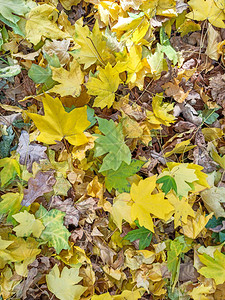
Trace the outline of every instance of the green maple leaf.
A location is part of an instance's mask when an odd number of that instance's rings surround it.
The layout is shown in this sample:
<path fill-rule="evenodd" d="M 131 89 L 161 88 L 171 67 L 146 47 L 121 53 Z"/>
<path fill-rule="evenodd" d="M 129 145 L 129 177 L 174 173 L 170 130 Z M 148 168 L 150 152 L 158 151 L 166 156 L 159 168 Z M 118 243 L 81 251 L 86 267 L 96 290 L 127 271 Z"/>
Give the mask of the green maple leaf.
<path fill-rule="evenodd" d="M 4 157 L 10 156 L 10 148 L 15 136 L 15 133 L 13 131 L 12 126 L 9 126 L 6 130 L 8 135 L 3 135 L 2 137 L 2 141 L 0 143 L 0 157 L 2 158 L 6 158 Z"/>
<path fill-rule="evenodd" d="M 7 184 L 12 180 L 18 175 L 20 176 L 21 171 L 20 170 L 20 166 L 18 162 L 14 159 L 6 157 L 7 158 L 0 159 L 0 168 L 3 168 L 0 172 L 1 187 L 2 187 Z"/>
<path fill-rule="evenodd" d="M 216 284 L 216 285 L 223 284 L 225 281 L 225 255 L 217 250 L 214 253 L 214 258 L 204 253 L 203 255 L 199 255 L 199 258 L 200 260 L 205 266 L 201 268 L 198 272 L 207 278 L 212 278 L 215 280 Z"/>
<path fill-rule="evenodd" d="M 169 176 L 170 175 L 166 175 L 162 177 L 157 180 L 156 182 L 160 184 L 161 183 L 163 184 L 161 188 L 161 189 L 165 194 L 166 195 L 172 188 L 177 194 L 177 187 L 176 182 L 173 177 Z"/>
<path fill-rule="evenodd" d="M 138 227 L 138 229 L 133 230 L 129 232 L 125 237 L 124 235 L 124 239 L 128 240 L 131 242 L 136 241 L 134 240 L 139 240 L 139 250 L 143 250 L 150 245 L 152 239 L 152 235 L 153 233 L 149 230 L 143 226 L 140 226 L 138 221 L 135 221 L 135 222 Z"/>
<path fill-rule="evenodd" d="M 22 212 L 28 209 L 28 207 L 23 207 L 21 206 L 21 202 L 23 198 L 23 194 L 15 193 L 7 193 L 1 196 L 2 200 L 0 202 L 0 217 L 4 216 L 2 215 L 7 215 L 7 219 L 6 223 L 13 224 L 13 225 L 17 224 L 17 223 L 12 216 L 13 215 L 17 213 Z"/>
<path fill-rule="evenodd" d="M 95 142 L 95 157 L 97 157 L 109 153 L 104 157 L 102 165 L 99 171 L 100 172 L 106 171 L 111 169 L 117 171 L 123 161 L 129 165 L 131 161 L 131 155 L 129 147 L 125 144 L 122 129 L 122 124 L 120 123 L 116 126 L 113 120 L 108 120 L 100 118 L 97 118 L 99 125 L 99 130 L 105 135 L 96 134 L 97 138 Z"/>
<path fill-rule="evenodd" d="M 0 21 L 1 21 L 9 26 L 13 28 L 14 32 L 17 34 L 23 35 L 23 33 L 17 24 L 20 19 L 21 19 L 20 16 L 25 16 L 25 15 L 30 9 L 28 5 L 26 4 L 24 0 L 0 0 Z"/>
<path fill-rule="evenodd" d="M 41 220 L 45 227 L 45 228 L 41 234 L 40 238 L 47 242 L 50 247 L 54 247 L 56 251 L 58 255 L 62 249 L 70 249 L 70 247 L 68 243 L 68 239 L 70 235 L 69 231 L 66 228 L 63 224 L 63 219 L 65 215 L 65 213 L 56 209 L 52 209 L 48 211 L 41 205 L 38 211 L 36 212 L 35 216 L 36 218 Z"/>
<path fill-rule="evenodd" d="M 4 0 L 0 0 L 0 6 L 1 8 L 0 15 L 4 18 L 15 24 L 20 20 L 20 19 L 19 15 L 25 15 L 29 10 L 28 6 L 27 6 L 23 0 L 10 0 L 6 1 Z"/>
<path fill-rule="evenodd" d="M 36 83 L 44 83 L 43 90 L 47 90 L 53 87 L 57 82 L 52 79 L 52 71 L 48 65 L 46 68 L 44 68 L 36 64 L 32 64 L 31 67 L 28 72 L 28 76 Z"/>
<path fill-rule="evenodd" d="M 144 162 L 139 160 L 132 160 L 129 166 L 126 163 L 122 162 L 122 163 L 118 170 L 114 171 L 115 170 L 108 170 L 102 173 L 105 177 L 105 185 L 110 193 L 113 187 L 121 193 L 125 192 L 129 193 L 131 185 L 130 184 L 127 179 L 129 177 L 137 173 L 140 169 L 143 166 Z"/>

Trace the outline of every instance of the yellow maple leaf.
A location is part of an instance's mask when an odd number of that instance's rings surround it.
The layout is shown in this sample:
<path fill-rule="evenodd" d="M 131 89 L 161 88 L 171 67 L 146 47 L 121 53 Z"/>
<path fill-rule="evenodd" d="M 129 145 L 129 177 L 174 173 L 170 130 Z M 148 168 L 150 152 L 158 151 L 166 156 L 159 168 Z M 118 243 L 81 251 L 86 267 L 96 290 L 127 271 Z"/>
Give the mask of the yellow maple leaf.
<path fill-rule="evenodd" d="M 42 38 L 43 37 L 53 39 L 61 39 L 69 37 L 68 34 L 60 30 L 56 23 L 57 17 L 58 19 L 58 14 L 56 8 L 47 4 L 42 4 L 44 5 L 39 5 L 33 8 L 30 12 L 28 16 L 25 29 L 26 31 L 26 38 L 35 45 L 39 43 Z"/>
<path fill-rule="evenodd" d="M 121 12 L 121 9 L 120 5 L 113 0 L 109 0 L 111 1 L 100 1 L 96 2 L 95 7 L 98 11 L 99 17 L 100 15 L 100 19 L 107 27 L 109 23 L 112 19 L 114 21 L 118 19 L 119 13 L 120 10 Z"/>
<path fill-rule="evenodd" d="M 223 10 L 221 9 L 216 5 L 214 0 L 206 0 L 208 1 L 202 0 L 190 0 L 188 3 L 191 7 L 193 11 L 187 14 L 186 15 L 187 18 L 193 19 L 198 21 L 202 21 L 207 19 L 211 24 L 217 27 L 224 28 L 225 28 L 225 24 L 224 24 L 223 20 L 225 20 L 225 14 Z"/>
<path fill-rule="evenodd" d="M 214 256 L 213 258 L 210 256 L 204 253 L 203 255 L 199 255 L 199 258 L 200 260 L 205 266 L 198 270 L 198 272 L 207 278 L 213 278 L 215 281 L 217 285 L 222 284 L 225 282 L 225 255 L 217 250 L 214 252 Z"/>
<path fill-rule="evenodd" d="M 210 187 L 206 179 L 208 175 L 202 172 L 203 167 L 195 164 L 181 163 L 170 162 L 168 163 L 167 164 L 168 168 L 163 169 L 163 172 L 159 175 L 158 179 L 166 175 L 173 177 L 176 183 L 177 187 L 177 194 L 181 196 L 187 196 L 190 190 L 191 191 L 195 193 L 196 193 Z"/>
<path fill-rule="evenodd" d="M 58 98 L 53 98 L 46 94 L 42 101 L 43 103 L 45 114 L 44 116 L 32 113 L 27 113 L 28 115 L 34 122 L 39 131 L 41 132 L 37 139 L 39 141 L 48 144 L 56 144 L 56 141 L 61 141 L 64 137 L 71 144 L 77 146 L 84 144 L 88 142 L 87 138 L 83 132 L 91 123 L 87 120 L 87 107 L 75 108 L 71 112 L 67 113 L 64 108 L 61 102 Z"/>
<path fill-rule="evenodd" d="M 83 279 L 79 275 L 79 269 L 80 265 L 79 264 L 75 265 L 75 267 L 69 269 L 66 267 L 63 268 L 61 274 L 57 265 L 56 263 L 47 276 L 46 274 L 46 282 L 49 290 L 60 299 L 63 300 L 75 299 L 79 300 L 81 296 L 87 288 L 77 284 L 78 283 Z"/>
<path fill-rule="evenodd" d="M 145 73 L 148 72 L 150 73 L 151 70 L 147 61 L 146 58 L 142 59 L 142 47 L 139 45 L 134 45 L 130 48 L 129 53 L 125 53 L 125 55 L 117 58 L 119 58 L 119 60 L 115 66 L 116 71 L 117 69 L 120 73 L 126 70 L 127 74 L 127 78 L 126 83 L 130 85 L 130 87 L 136 86 L 137 84 L 137 79 L 139 79 L 138 82 L 138 86 L 141 90 L 143 88 L 144 78 L 143 76 L 141 81 L 139 75 L 140 71 L 142 73 L 143 68 Z"/>
<path fill-rule="evenodd" d="M 162 93 L 160 94 L 155 94 L 157 95 L 152 98 L 152 106 L 154 115 L 150 112 L 147 113 L 148 121 L 149 119 L 150 123 L 157 124 L 162 124 L 166 126 L 168 126 L 175 121 L 175 117 L 171 114 L 169 112 L 173 110 L 173 104 L 168 103 L 164 103 L 162 102 L 163 98 Z"/>
<path fill-rule="evenodd" d="M 174 228 L 178 228 L 177 227 L 182 225 L 182 223 L 188 224 L 187 223 L 187 217 L 190 216 L 195 217 L 195 214 L 193 210 L 189 204 L 187 199 L 184 196 L 180 201 L 178 197 L 177 197 L 171 192 L 168 194 L 167 195 L 168 200 L 173 206 L 175 211 L 174 218 Z"/>
<path fill-rule="evenodd" d="M 205 227 L 211 217 L 212 217 L 213 213 L 212 213 L 207 216 L 204 215 L 200 207 L 196 213 L 195 211 L 195 218 L 189 217 L 188 216 L 187 223 L 188 224 L 183 225 L 181 231 L 183 234 L 192 239 L 196 239 L 197 237 Z"/>
<path fill-rule="evenodd" d="M 133 223 L 131 217 L 131 198 L 129 193 L 123 193 L 114 198 L 114 202 L 113 206 L 111 210 L 111 214 L 114 222 L 117 226 L 119 229 L 121 233 L 122 230 L 122 221 L 123 219 L 129 223 L 131 224 Z"/>
<path fill-rule="evenodd" d="M 80 64 L 84 64 L 84 69 L 86 69 L 93 64 L 97 63 L 105 66 L 107 61 L 113 60 L 113 56 L 109 52 L 106 46 L 106 41 L 103 40 L 102 34 L 99 28 L 98 22 L 97 20 L 95 24 L 92 33 L 87 26 L 82 27 L 82 20 L 78 20 L 75 25 L 75 35 L 74 40 L 77 45 L 75 49 L 70 53 L 77 59 Z"/>
<path fill-rule="evenodd" d="M 210 299 L 204 295 L 207 294 L 207 295 L 212 294 L 212 287 L 210 286 L 206 286 L 203 284 L 201 284 L 196 287 L 194 287 L 194 288 L 190 293 L 189 291 L 189 295 L 194 299 L 192 300 L 205 300 Z"/>
<path fill-rule="evenodd" d="M 26 211 L 22 212 L 20 212 L 18 213 L 13 215 L 13 218 L 20 224 L 13 228 L 16 233 L 17 237 L 27 237 L 33 234 L 33 236 L 38 238 L 41 234 L 45 227 L 41 221 L 37 219 L 35 219 L 34 215 L 29 213 Z"/>
<path fill-rule="evenodd" d="M 118 71 L 114 68 L 108 63 L 105 68 L 106 69 L 100 68 L 99 67 L 99 71 L 98 78 L 92 77 L 90 77 L 88 82 L 87 82 L 86 86 L 90 95 L 95 95 L 97 96 L 95 100 L 93 105 L 97 107 L 103 108 L 107 106 L 108 108 L 111 107 L 114 101 L 115 97 L 115 93 L 118 88 L 120 81 L 119 75 Z"/>
<path fill-rule="evenodd" d="M 81 84 L 83 83 L 84 79 L 84 75 L 81 70 L 79 63 L 74 59 L 73 60 L 70 64 L 70 71 L 68 71 L 62 67 L 58 68 L 51 67 L 52 71 L 52 76 L 53 80 L 54 80 L 60 83 L 60 84 L 54 86 L 49 92 L 53 92 L 61 95 L 62 97 L 71 95 L 76 97 L 80 95 L 81 89 Z"/>
<path fill-rule="evenodd" d="M 174 211 L 173 207 L 168 200 L 164 199 L 164 193 L 151 194 L 156 186 L 156 176 L 146 178 L 145 180 L 140 180 L 138 184 L 132 184 L 130 193 L 133 203 L 131 209 L 131 217 L 134 222 L 138 218 L 140 226 L 143 226 L 153 232 L 154 232 L 153 223 L 151 215 L 152 215 L 160 219 L 167 220 L 171 217 Z"/>

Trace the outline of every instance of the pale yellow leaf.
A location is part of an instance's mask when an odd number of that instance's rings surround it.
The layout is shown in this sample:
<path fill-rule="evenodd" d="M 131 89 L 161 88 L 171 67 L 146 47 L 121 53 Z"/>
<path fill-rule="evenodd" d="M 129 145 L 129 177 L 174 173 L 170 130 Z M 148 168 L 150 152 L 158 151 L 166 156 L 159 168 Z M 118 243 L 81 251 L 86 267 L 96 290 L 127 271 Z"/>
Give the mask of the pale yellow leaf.
<path fill-rule="evenodd" d="M 70 70 L 68 71 L 65 69 L 61 67 L 62 68 L 57 68 L 51 67 L 52 71 L 52 76 L 53 80 L 54 80 L 60 83 L 60 84 L 55 85 L 53 88 L 49 90 L 49 92 L 53 92 L 61 95 L 62 97 L 70 95 L 76 97 L 80 95 L 81 89 L 81 85 L 84 81 L 84 75 L 78 62 L 74 59 L 73 60 L 70 64 Z"/>
<path fill-rule="evenodd" d="M 18 237 L 27 237 L 33 234 L 33 236 L 39 238 L 41 234 L 45 227 L 41 221 L 37 219 L 34 218 L 36 217 L 32 214 L 31 214 L 25 210 L 24 212 L 21 212 L 13 215 L 13 218 L 20 224 L 15 227 L 13 229 Z"/>
<path fill-rule="evenodd" d="M 42 37 L 46 38 L 55 39 L 61 39 L 69 37 L 68 34 L 60 30 L 56 23 L 58 16 L 58 14 L 56 8 L 47 4 L 42 4 L 44 5 L 39 5 L 35 7 L 30 11 L 28 15 L 25 30 L 26 28 L 26 38 L 30 41 L 35 45 L 39 43 L 41 41 Z"/>

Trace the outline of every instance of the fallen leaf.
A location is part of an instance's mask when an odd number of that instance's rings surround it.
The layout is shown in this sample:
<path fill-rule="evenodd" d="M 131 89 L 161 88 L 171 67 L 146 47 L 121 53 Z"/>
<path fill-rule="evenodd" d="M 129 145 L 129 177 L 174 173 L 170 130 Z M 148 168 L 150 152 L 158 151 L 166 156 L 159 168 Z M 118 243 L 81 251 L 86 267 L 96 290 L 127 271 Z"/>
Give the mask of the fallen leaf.
<path fill-rule="evenodd" d="M 56 8 L 53 6 L 46 4 L 42 4 L 44 5 L 39 5 L 31 9 L 28 15 L 25 29 L 26 31 L 26 38 L 35 45 L 39 43 L 42 38 L 43 37 L 53 39 L 60 39 L 69 37 L 68 34 L 60 30 L 56 23 L 57 17 L 58 19 L 58 14 Z M 53 16 L 50 19 L 49 16 Z"/>
<path fill-rule="evenodd" d="M 123 161 L 129 165 L 131 161 L 131 155 L 130 150 L 126 144 L 125 145 L 122 129 L 122 125 L 120 122 L 117 126 L 112 120 L 107 121 L 107 119 L 97 118 L 99 125 L 99 130 L 105 135 L 96 134 L 97 138 L 95 141 L 96 146 L 95 147 L 95 157 L 97 157 L 109 153 L 104 157 L 101 169 L 100 167 L 99 172 L 102 172 L 111 169 L 115 171 L 119 168 Z"/>
<path fill-rule="evenodd" d="M 104 108 L 106 105 L 108 108 L 112 106 L 115 99 L 115 92 L 117 91 L 120 81 L 119 72 L 115 69 L 108 63 L 105 67 L 105 69 L 101 68 L 98 69 L 99 73 L 98 74 L 98 78 L 93 77 L 93 76 L 89 78 L 89 80 L 86 85 L 86 86 L 88 90 L 88 94 L 97 96 L 94 102 L 94 106 L 102 108 Z"/>
<path fill-rule="evenodd" d="M 81 296 L 84 292 L 87 289 L 81 285 L 77 285 L 77 283 L 81 281 L 83 277 L 79 277 L 79 265 L 73 268 L 68 269 L 65 265 L 60 275 L 60 273 L 59 269 L 57 265 L 56 263 L 55 265 L 52 269 L 48 275 L 46 275 L 46 280 L 48 288 L 58 299 L 63 300 L 68 300 L 75 299 L 79 300 Z"/>
<path fill-rule="evenodd" d="M 58 98 L 54 99 L 48 95 L 44 95 L 46 96 L 42 100 L 44 105 L 45 115 L 43 116 L 37 114 L 31 113 L 27 113 L 29 117 L 33 120 L 35 124 L 40 131 L 41 132 L 37 139 L 43 143 L 52 144 L 56 144 L 56 141 L 60 141 L 64 138 L 68 140 L 72 145 L 78 146 L 84 144 L 88 141 L 86 137 L 83 132 L 91 123 L 87 120 L 87 107 L 77 108 L 74 109 L 68 113 L 65 111 L 61 102 Z"/>
<path fill-rule="evenodd" d="M 70 59 L 69 53 L 67 52 L 69 48 L 70 42 L 71 41 L 67 40 L 58 41 L 54 39 L 51 40 L 53 41 L 47 40 L 45 42 L 45 46 L 44 44 L 43 49 L 49 56 L 53 56 L 53 54 L 56 54 L 59 60 L 61 65 L 64 65 L 68 63 Z"/>
<path fill-rule="evenodd" d="M 183 222 L 185 224 L 187 224 L 187 220 L 188 216 L 190 216 L 194 218 L 195 216 L 194 210 L 193 210 L 188 202 L 188 201 L 184 196 L 183 198 L 179 200 L 178 196 L 177 198 L 173 193 L 171 193 L 167 195 L 168 200 L 174 207 L 175 212 L 174 217 L 174 228 L 177 228 L 178 226 L 182 226 Z"/>
<path fill-rule="evenodd" d="M 62 200 L 60 196 L 53 196 L 51 199 L 49 206 L 56 209 L 66 213 L 65 217 L 64 218 L 64 222 L 65 226 L 70 226 L 68 225 L 73 224 L 76 228 L 78 225 L 80 215 L 78 210 L 74 207 L 74 201 L 70 198 L 67 199 L 63 201 Z"/>
<path fill-rule="evenodd" d="M 152 194 L 153 190 L 155 189 L 156 183 L 156 176 L 152 176 L 144 180 L 140 180 L 138 184 L 132 184 L 130 194 L 133 201 L 131 208 L 131 217 L 134 222 L 137 218 L 141 227 L 142 226 L 148 229 L 152 232 L 154 232 L 152 217 L 151 215 L 160 219 L 167 220 L 170 218 L 174 210 L 173 206 L 167 201 L 169 200 L 164 199 L 164 193 L 160 193 Z"/>
<path fill-rule="evenodd" d="M 225 28 L 225 25 L 223 21 L 225 18 L 225 13 L 217 6 L 213 0 L 206 0 L 208 1 L 202 0 L 197 0 L 199 1 L 194 0 L 190 0 L 188 3 L 190 7 L 194 10 L 185 15 L 187 16 L 185 17 L 199 21 L 203 21 L 207 19 L 211 24 L 217 27 L 224 28 Z"/>
<path fill-rule="evenodd" d="M 208 23 L 207 36 L 208 40 L 207 47 L 205 52 L 210 58 L 218 61 L 220 55 L 217 50 L 218 43 L 221 42 L 221 38 L 220 34 L 216 31 L 210 23 Z"/>
<path fill-rule="evenodd" d="M 122 162 L 121 166 L 116 171 L 112 170 L 108 170 L 101 173 L 105 176 L 105 185 L 107 189 L 111 192 L 113 188 L 117 189 L 120 193 L 127 192 L 131 191 L 130 190 L 131 185 L 127 179 L 129 177 L 137 173 L 144 164 L 144 162 L 137 160 L 132 160 L 129 166 L 126 163 Z"/>
<path fill-rule="evenodd" d="M 22 206 L 28 206 L 32 204 L 37 198 L 41 196 L 45 193 L 47 193 L 53 190 L 53 187 L 56 182 L 56 180 L 54 176 L 55 171 L 49 171 L 43 172 L 39 171 L 35 177 L 36 178 L 30 178 L 28 181 L 28 189 L 24 189 L 24 195 L 23 199 L 21 203 Z"/>
<path fill-rule="evenodd" d="M 37 219 L 41 220 L 45 227 L 45 228 L 42 232 L 40 238 L 45 241 L 48 242 L 48 245 L 55 248 L 57 254 L 59 254 L 62 249 L 70 249 L 70 247 L 68 243 L 68 239 L 71 234 L 69 232 L 63 224 L 63 219 L 65 215 L 65 213 L 60 211 L 56 209 L 52 209 L 48 211 L 41 205 L 35 215 Z"/>
<path fill-rule="evenodd" d="M 225 217 L 225 211 L 223 207 L 223 203 L 225 202 L 225 188 L 223 187 L 219 187 L 213 186 L 211 188 L 201 192 L 201 197 L 204 203 L 204 204 L 209 212 L 213 212 L 214 213 L 216 218 L 221 217 Z"/>
<path fill-rule="evenodd" d="M 218 286 L 218 284 L 223 284 L 225 280 L 225 267 L 224 269 L 225 261 L 225 255 L 217 250 L 214 252 L 214 256 L 213 258 L 210 256 L 204 253 L 203 255 L 199 255 L 199 258 L 200 260 L 205 266 L 198 270 L 198 272 L 207 278 L 213 278 Z"/>
<path fill-rule="evenodd" d="M 13 230 L 15 231 L 17 236 L 20 237 L 27 237 L 33 234 L 33 236 L 39 238 L 41 234 L 45 227 L 40 220 L 36 219 L 35 219 L 34 215 L 29 213 L 26 211 L 25 211 L 13 215 L 13 218 L 19 223 L 21 223 L 19 225 L 15 226 Z"/>
<path fill-rule="evenodd" d="M 32 166 L 35 161 L 39 163 L 40 163 L 40 159 L 46 159 L 47 157 L 46 153 L 45 152 L 48 148 L 34 143 L 29 143 L 29 134 L 27 131 L 23 130 L 21 132 L 18 145 L 16 152 L 17 151 L 20 155 L 19 163 L 27 166 L 27 170 L 32 173 Z"/>
<path fill-rule="evenodd" d="M 81 89 L 81 85 L 84 81 L 84 75 L 78 62 L 74 59 L 73 60 L 70 64 L 70 70 L 68 71 L 62 67 L 58 68 L 51 67 L 52 71 L 52 78 L 59 83 L 49 90 L 49 92 L 53 92 L 61 95 L 62 97 L 71 95 L 72 96 L 77 97 L 80 95 Z"/>
<path fill-rule="evenodd" d="M 75 43 L 79 45 L 76 49 L 70 52 L 80 64 L 84 64 L 84 69 L 86 69 L 95 63 L 102 65 L 106 65 L 106 62 L 109 61 L 112 56 L 109 52 L 106 46 L 106 41 L 104 41 L 102 34 L 99 28 L 98 21 L 96 21 L 92 31 L 92 33 L 89 29 L 87 25 L 83 27 L 82 25 L 82 21 L 78 20 L 75 25 L 75 35 L 74 39 Z"/>
<path fill-rule="evenodd" d="M 0 159 L 0 168 L 3 168 L 0 172 L 1 187 L 2 187 L 7 184 L 18 175 L 20 176 L 21 172 L 19 163 L 15 160 L 16 159 L 5 157 L 7 158 Z"/>

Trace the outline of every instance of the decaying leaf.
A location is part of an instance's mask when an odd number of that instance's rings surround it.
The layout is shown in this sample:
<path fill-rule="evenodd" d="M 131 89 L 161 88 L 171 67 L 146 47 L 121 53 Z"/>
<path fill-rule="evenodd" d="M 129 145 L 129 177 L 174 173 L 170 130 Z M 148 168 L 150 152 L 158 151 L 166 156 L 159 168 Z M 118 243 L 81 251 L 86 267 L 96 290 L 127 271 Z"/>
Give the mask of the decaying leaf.
<path fill-rule="evenodd" d="M 53 187 L 56 182 L 56 180 L 54 176 L 54 171 L 49 171 L 43 172 L 39 171 L 35 177 L 36 178 L 30 178 L 28 181 L 28 189 L 24 189 L 24 196 L 21 205 L 25 206 L 29 206 L 32 203 L 39 197 L 43 195 L 45 193 L 52 191 Z"/>
<path fill-rule="evenodd" d="M 79 218 L 79 212 L 74 206 L 73 200 L 69 198 L 63 201 L 62 201 L 61 197 L 57 196 L 53 196 L 50 203 L 50 207 L 53 208 L 54 208 L 66 213 L 65 217 L 64 218 L 64 223 L 67 227 L 68 226 L 71 224 L 72 224 L 76 227 L 78 226 Z"/>
<path fill-rule="evenodd" d="M 46 159 L 47 157 L 46 153 L 44 152 L 48 149 L 44 146 L 33 143 L 30 143 L 29 140 L 29 136 L 28 132 L 23 130 L 21 133 L 18 146 L 17 148 L 17 152 L 20 154 L 20 158 L 19 160 L 20 164 L 25 165 L 26 165 L 29 172 L 31 172 L 33 163 L 35 161 L 39 163 L 40 161 L 40 159 Z"/>

